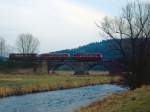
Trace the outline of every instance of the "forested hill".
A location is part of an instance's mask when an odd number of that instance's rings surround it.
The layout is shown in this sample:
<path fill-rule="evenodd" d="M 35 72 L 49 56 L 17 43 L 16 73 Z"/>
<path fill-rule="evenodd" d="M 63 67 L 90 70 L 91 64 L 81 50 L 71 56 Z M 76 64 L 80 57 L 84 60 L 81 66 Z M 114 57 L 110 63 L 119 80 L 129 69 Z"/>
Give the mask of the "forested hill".
<path fill-rule="evenodd" d="M 111 49 L 112 47 L 113 40 L 104 40 L 104 41 L 92 43 L 82 46 L 81 46 L 77 48 L 71 49 L 67 49 L 59 51 L 56 51 L 56 53 L 70 53 L 72 55 L 78 53 L 101 53 L 105 59 L 113 59 L 117 57 L 118 57 L 118 53 L 115 53 L 117 52 Z"/>

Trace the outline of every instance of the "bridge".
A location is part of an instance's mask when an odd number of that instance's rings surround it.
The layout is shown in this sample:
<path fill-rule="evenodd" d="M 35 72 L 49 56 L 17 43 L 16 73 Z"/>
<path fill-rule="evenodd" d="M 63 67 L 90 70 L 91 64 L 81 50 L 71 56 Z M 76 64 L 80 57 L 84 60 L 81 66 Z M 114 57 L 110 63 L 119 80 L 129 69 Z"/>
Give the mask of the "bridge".
<path fill-rule="evenodd" d="M 70 61 L 66 60 L 67 61 L 58 61 L 60 62 L 56 61 L 58 62 L 53 61 L 49 61 L 48 64 L 48 69 L 49 73 L 55 73 L 56 70 L 60 67 L 65 65 L 66 66 L 67 66 L 72 69 L 72 72 L 73 70 L 75 75 L 79 74 L 77 75 L 82 74 L 89 74 L 89 70 L 95 66 L 102 64 L 101 63 L 101 61 L 78 61 L 74 60 Z"/>
<path fill-rule="evenodd" d="M 110 72 L 114 72 L 115 71 L 119 72 L 120 66 L 117 62 L 108 60 L 103 60 L 101 55 L 97 54 L 83 55 L 75 55 L 71 56 L 66 54 L 57 55 L 43 54 L 39 55 L 31 54 L 24 55 L 20 54 L 14 54 L 9 56 L 11 60 L 20 61 L 25 61 L 35 62 L 36 64 L 36 66 L 34 66 L 34 71 L 40 73 L 46 73 L 50 74 L 50 73 L 54 74 L 57 69 L 62 66 L 67 66 L 74 71 L 74 74 L 77 75 L 85 74 L 89 74 L 89 72 L 93 67 L 101 65 L 109 69 L 111 68 Z"/>

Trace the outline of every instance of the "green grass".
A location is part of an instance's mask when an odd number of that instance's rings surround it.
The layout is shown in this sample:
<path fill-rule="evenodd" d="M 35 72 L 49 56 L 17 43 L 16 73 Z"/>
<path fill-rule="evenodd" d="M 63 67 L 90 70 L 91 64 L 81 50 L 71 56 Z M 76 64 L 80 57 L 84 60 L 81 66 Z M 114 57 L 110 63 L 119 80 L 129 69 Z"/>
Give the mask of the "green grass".
<path fill-rule="evenodd" d="M 144 86 L 141 88 L 139 88 L 133 91 L 129 91 L 128 93 L 120 94 L 115 94 L 107 98 L 102 101 L 96 102 L 92 104 L 87 107 L 81 108 L 80 112 L 150 112 L 150 86 Z"/>
<path fill-rule="evenodd" d="M 113 80 L 117 80 L 117 78 L 113 78 L 109 76 L 82 76 L 64 75 L 57 75 L 59 76 L 51 75 L 0 75 L 0 97 L 3 97 L 13 95 L 18 95 L 30 93 L 45 91 L 49 91 L 62 89 L 66 89 L 80 87 L 84 86 L 93 85 L 99 84 L 108 83 Z"/>

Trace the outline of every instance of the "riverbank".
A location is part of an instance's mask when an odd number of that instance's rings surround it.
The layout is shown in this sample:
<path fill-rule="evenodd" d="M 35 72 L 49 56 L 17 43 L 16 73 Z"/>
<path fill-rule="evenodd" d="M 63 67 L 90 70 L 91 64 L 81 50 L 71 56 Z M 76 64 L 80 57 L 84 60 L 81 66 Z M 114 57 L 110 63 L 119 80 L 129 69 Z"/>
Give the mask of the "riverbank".
<path fill-rule="evenodd" d="M 3 97 L 15 95 L 20 95 L 32 93 L 38 92 L 51 91 L 57 90 L 74 88 L 86 86 L 93 85 L 102 84 L 106 84 L 114 82 L 117 82 L 119 78 L 118 77 L 104 76 L 100 75 L 102 76 L 95 75 L 97 76 L 92 75 L 94 76 L 86 75 L 88 76 L 82 76 L 64 75 L 56 75 L 58 76 L 52 75 L 16 75 L 4 74 L 6 75 L 1 74 L 0 77 L 0 97 Z"/>
<path fill-rule="evenodd" d="M 81 108 L 80 112 L 150 112 L 150 86 L 144 86 L 142 87 L 137 89 L 133 91 L 130 91 L 126 93 L 120 94 L 114 94 L 109 97 L 106 98 L 102 101 L 96 102 L 86 107 Z"/>

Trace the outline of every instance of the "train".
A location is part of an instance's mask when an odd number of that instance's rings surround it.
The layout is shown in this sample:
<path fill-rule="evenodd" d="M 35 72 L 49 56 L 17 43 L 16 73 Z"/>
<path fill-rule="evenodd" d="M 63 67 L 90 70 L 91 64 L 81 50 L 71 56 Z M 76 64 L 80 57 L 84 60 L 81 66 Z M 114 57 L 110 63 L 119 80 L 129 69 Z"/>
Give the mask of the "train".
<path fill-rule="evenodd" d="M 91 53 L 89 54 L 74 54 L 73 56 L 76 60 L 83 61 L 98 61 L 102 60 L 102 55 L 99 53 Z"/>
<path fill-rule="evenodd" d="M 9 55 L 9 60 L 18 61 L 25 61 L 29 60 L 30 61 L 38 59 L 37 58 L 37 54 L 31 53 L 30 54 L 28 53 L 24 54 L 20 53 L 13 53 Z"/>
<path fill-rule="evenodd" d="M 52 60 L 55 61 L 63 61 L 68 60 L 83 61 L 98 61 L 102 60 L 102 54 L 98 53 L 93 53 L 83 54 L 79 54 L 81 53 L 71 55 L 68 53 L 44 53 L 42 54 L 10 54 L 9 57 L 10 60 L 23 60 L 21 61 L 32 60 L 41 61 L 45 60 L 49 61 L 47 60 L 52 61 Z"/>

